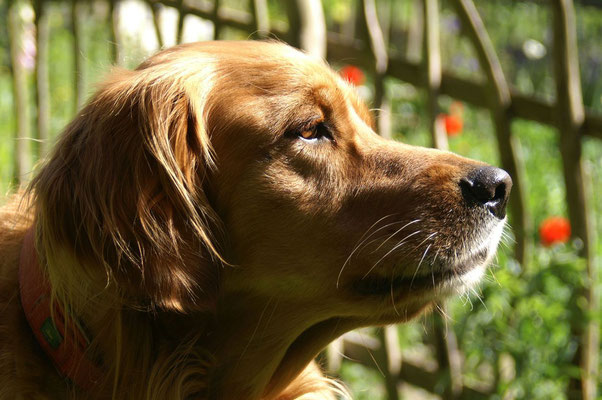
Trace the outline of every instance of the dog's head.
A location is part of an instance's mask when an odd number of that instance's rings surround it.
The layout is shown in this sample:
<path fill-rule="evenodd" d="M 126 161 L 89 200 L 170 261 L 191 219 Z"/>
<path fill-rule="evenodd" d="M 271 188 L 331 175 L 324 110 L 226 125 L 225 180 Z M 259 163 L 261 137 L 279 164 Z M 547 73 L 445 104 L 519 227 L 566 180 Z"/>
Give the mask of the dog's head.
<path fill-rule="evenodd" d="M 47 235 L 48 251 L 58 257 L 67 247 L 86 266 L 105 265 L 110 277 L 127 286 L 119 291 L 125 298 L 173 309 L 206 308 L 224 286 L 219 270 L 227 270 L 228 288 L 305 302 L 312 300 L 331 305 L 342 315 L 391 318 L 411 314 L 437 296 L 476 281 L 495 250 L 502 231 L 511 180 L 504 171 L 453 154 L 384 140 L 373 131 L 371 116 L 352 88 L 321 62 L 282 44 L 255 42 L 220 42 L 182 46 L 159 53 L 134 70 L 115 73 L 66 131 L 55 152 L 34 183 L 41 206 L 38 218 Z"/>
<path fill-rule="evenodd" d="M 227 274 L 226 288 L 243 292 L 250 291 L 261 296 L 271 296 L 316 308 L 333 307 L 332 313 L 341 316 L 363 317 L 372 324 L 408 318 L 431 300 L 476 282 L 496 249 L 504 224 L 506 203 L 512 182 L 504 171 L 445 152 L 410 146 L 385 140 L 374 133 L 371 116 L 351 86 L 344 82 L 323 63 L 282 45 L 259 43 L 243 51 L 235 44 L 219 45 L 218 78 L 208 99 L 210 106 L 206 123 L 216 156 L 216 169 L 211 177 L 214 204 L 228 235 L 233 264 L 242 266 Z"/>

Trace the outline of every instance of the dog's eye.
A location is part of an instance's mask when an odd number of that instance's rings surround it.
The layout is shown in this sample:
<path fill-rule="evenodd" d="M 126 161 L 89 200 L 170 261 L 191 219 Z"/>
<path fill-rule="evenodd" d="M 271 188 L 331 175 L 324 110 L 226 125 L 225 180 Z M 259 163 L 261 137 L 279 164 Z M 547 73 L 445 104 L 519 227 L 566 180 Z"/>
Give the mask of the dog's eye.
<path fill-rule="evenodd" d="M 318 140 L 324 138 L 331 140 L 333 139 L 327 127 L 323 123 L 319 123 L 307 128 L 303 129 L 299 132 L 299 136 L 302 140 L 309 141 L 313 141 Z"/>

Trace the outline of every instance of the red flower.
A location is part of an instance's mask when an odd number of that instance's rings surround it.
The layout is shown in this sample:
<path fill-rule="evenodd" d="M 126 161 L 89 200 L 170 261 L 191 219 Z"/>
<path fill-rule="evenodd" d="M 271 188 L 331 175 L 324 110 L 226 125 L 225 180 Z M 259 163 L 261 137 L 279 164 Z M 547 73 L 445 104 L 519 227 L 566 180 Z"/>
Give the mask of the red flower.
<path fill-rule="evenodd" d="M 446 131 L 448 136 L 452 137 L 461 134 L 463 127 L 463 121 L 461 116 L 456 114 L 448 115 L 444 114 L 443 117 Z"/>
<path fill-rule="evenodd" d="M 352 65 L 348 65 L 343 67 L 340 71 L 340 75 L 346 80 L 357 86 L 361 85 L 364 82 L 365 78 L 364 74 L 361 69 Z"/>
<path fill-rule="evenodd" d="M 563 217 L 549 217 L 542 222 L 539 229 L 541 243 L 545 246 L 550 246 L 555 243 L 566 243 L 569 239 L 571 235 L 571 229 L 569 221 Z"/>

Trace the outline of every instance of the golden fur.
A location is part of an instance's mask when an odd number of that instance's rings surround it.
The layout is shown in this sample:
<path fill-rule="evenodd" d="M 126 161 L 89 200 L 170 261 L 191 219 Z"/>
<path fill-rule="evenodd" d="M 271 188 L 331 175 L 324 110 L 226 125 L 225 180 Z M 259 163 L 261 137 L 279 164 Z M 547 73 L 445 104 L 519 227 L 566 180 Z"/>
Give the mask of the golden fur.
<path fill-rule="evenodd" d="M 371 116 L 352 88 L 321 62 L 282 44 L 259 42 L 216 42 L 178 46 L 155 55 L 134 71 L 116 70 L 62 134 L 52 154 L 38 170 L 27 194 L 18 195 L 1 210 L 0 226 L 0 398 L 229 399 L 334 399 L 333 383 L 323 377 L 311 359 L 331 340 L 356 327 L 406 321 L 439 299 L 476 280 L 496 247 L 502 223 L 476 207 L 467 206 L 458 185 L 460 178 L 482 164 L 444 152 L 413 147 L 384 140 L 373 133 Z M 61 378 L 35 342 L 21 310 L 17 282 L 18 257 L 24 232 L 34 223 L 41 266 L 51 282 L 53 300 L 84 322 L 95 338 L 89 350 L 93 358 L 101 358 L 105 379 L 94 391 L 84 392 Z"/>

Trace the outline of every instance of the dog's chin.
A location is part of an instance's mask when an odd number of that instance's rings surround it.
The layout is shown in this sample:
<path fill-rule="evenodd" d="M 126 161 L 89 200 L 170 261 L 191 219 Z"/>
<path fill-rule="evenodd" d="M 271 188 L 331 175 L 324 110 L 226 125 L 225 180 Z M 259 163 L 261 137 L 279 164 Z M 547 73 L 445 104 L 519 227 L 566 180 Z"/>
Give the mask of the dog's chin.
<path fill-rule="evenodd" d="M 413 298 L 420 297 L 425 301 L 439 300 L 451 295 L 464 293 L 480 281 L 495 253 L 501 237 L 506 220 L 497 222 L 486 237 L 477 239 L 473 245 L 469 246 L 470 250 L 462 253 L 453 252 L 453 256 L 440 256 L 435 260 L 430 262 L 422 260 L 422 267 L 406 268 L 405 271 L 412 270 L 412 274 L 404 274 L 392 277 L 380 276 L 375 275 L 363 277 L 353 282 L 353 290 L 359 295 L 371 297 L 382 297 L 391 300 L 403 302 L 409 296 Z"/>

